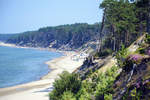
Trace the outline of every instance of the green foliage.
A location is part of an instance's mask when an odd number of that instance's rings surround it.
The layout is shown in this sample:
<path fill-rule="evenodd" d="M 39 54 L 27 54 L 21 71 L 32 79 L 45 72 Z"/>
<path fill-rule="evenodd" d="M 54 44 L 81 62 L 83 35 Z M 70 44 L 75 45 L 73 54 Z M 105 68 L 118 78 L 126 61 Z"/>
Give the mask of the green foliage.
<path fill-rule="evenodd" d="M 131 96 L 134 97 L 136 96 L 136 88 L 134 88 L 131 92 Z"/>
<path fill-rule="evenodd" d="M 113 100 L 112 95 L 113 94 L 105 94 L 104 96 L 104 100 Z"/>
<path fill-rule="evenodd" d="M 85 81 L 83 83 L 82 81 L 82 86 L 80 90 L 77 95 L 79 99 L 80 100 L 91 100 L 91 95 L 93 92 L 93 85 L 92 87 L 93 84 L 89 82 Z"/>
<path fill-rule="evenodd" d="M 141 100 L 142 94 L 143 96 L 142 91 L 139 90 L 138 92 L 136 88 L 135 88 L 131 90 L 128 88 L 126 92 L 123 96 L 122 99 L 124 100 L 128 100 L 126 99 L 132 98 L 132 100 Z"/>
<path fill-rule="evenodd" d="M 128 56 L 127 51 L 127 50 L 123 44 L 121 48 L 117 53 L 116 56 L 117 62 L 119 67 L 122 67 L 124 63 L 126 57 Z"/>
<path fill-rule="evenodd" d="M 95 56 L 96 57 L 105 57 L 111 54 L 112 54 L 112 50 L 110 49 L 104 49 L 101 51 L 96 53 Z"/>
<path fill-rule="evenodd" d="M 65 91 L 67 92 L 64 92 L 61 98 L 61 100 L 76 100 L 76 98 L 75 98 L 73 93 L 69 91 Z"/>
<path fill-rule="evenodd" d="M 22 46 L 26 45 L 24 46 L 41 47 L 49 47 L 50 45 L 50 43 L 55 43 L 51 46 L 54 48 L 58 48 L 62 46 L 63 45 L 70 44 L 70 47 L 73 48 L 78 48 L 84 44 L 91 40 L 95 40 L 97 38 L 99 31 L 100 23 L 98 23 L 91 25 L 84 23 L 75 23 L 77 24 L 66 25 L 62 25 L 54 27 L 48 27 L 40 28 L 40 29 L 36 31 L 32 31 L 21 33 L 8 39 L 7 42 L 10 43 L 14 43 Z"/>
<path fill-rule="evenodd" d="M 98 73 L 90 77 L 86 80 L 82 81 L 82 84 L 81 82 L 76 75 L 77 74 L 69 74 L 68 72 L 64 72 L 60 75 L 60 79 L 55 80 L 54 86 L 54 90 L 50 93 L 50 100 L 91 100 L 95 99 L 98 100 L 102 98 L 105 98 L 105 100 L 112 100 L 113 86 L 114 81 L 118 75 L 117 71 L 118 69 L 118 67 L 114 66 L 112 68 L 106 71 L 106 73 Z"/>
<path fill-rule="evenodd" d="M 79 100 L 93 100 L 91 98 L 91 94 L 87 92 L 85 88 L 82 88 L 81 92 L 82 90 L 82 92 L 79 98 Z"/>
<path fill-rule="evenodd" d="M 54 85 L 54 89 L 50 94 L 50 99 L 53 100 L 59 100 L 60 99 L 62 94 L 67 91 L 69 91 L 76 94 L 79 90 L 81 86 L 81 80 L 79 79 L 77 74 L 71 74 L 65 71 L 60 75 L 60 79 L 55 80 Z"/>
<path fill-rule="evenodd" d="M 101 52 L 99 56 L 102 57 L 100 56 L 104 57 L 102 56 L 107 56 L 111 54 L 112 52 L 112 50 L 110 49 L 105 49 L 105 50 Z"/>
<path fill-rule="evenodd" d="M 146 53 L 145 52 L 145 49 L 143 48 L 138 48 L 136 52 L 142 54 Z"/>
<path fill-rule="evenodd" d="M 111 94 L 113 93 L 113 89 L 112 86 L 114 82 L 114 81 L 118 75 L 117 73 L 118 67 L 114 66 L 112 68 L 108 70 L 105 74 L 101 73 L 99 74 L 97 79 L 96 80 L 97 84 L 95 88 L 96 90 L 96 91 L 95 95 L 97 100 L 104 98 L 102 97 L 104 96 L 106 98 L 111 98 L 112 97 Z"/>
<path fill-rule="evenodd" d="M 6 42 L 7 40 L 13 36 L 18 35 L 16 34 L 0 34 L 0 41 Z"/>
<path fill-rule="evenodd" d="M 104 95 L 104 98 L 108 98 L 104 100 L 112 100 L 112 96 L 113 90 L 112 86 L 114 81 L 118 75 L 117 73 L 118 67 L 114 66 L 112 68 L 107 71 L 105 72 L 107 73 L 99 73 L 95 74 L 88 79 L 92 81 L 85 80 L 87 81 L 82 82 L 82 86 L 80 90 L 76 96 L 79 100 L 96 100 L 94 99 L 98 100 L 102 99 Z"/>
<path fill-rule="evenodd" d="M 94 58 L 99 58 L 99 52 L 96 52 L 94 56 Z"/>
<path fill-rule="evenodd" d="M 150 44 L 150 35 L 148 34 L 146 34 L 146 37 L 145 42 L 149 44 Z"/>
<path fill-rule="evenodd" d="M 135 25 L 136 22 L 137 24 L 139 20 L 136 15 L 137 15 L 135 9 L 136 9 L 136 5 L 133 3 L 128 2 L 128 0 L 103 0 L 103 1 L 100 5 L 100 9 L 101 7 L 104 11 L 105 17 L 104 21 L 105 25 L 108 29 L 107 33 L 110 38 L 106 41 L 110 44 L 112 44 L 112 46 L 111 48 L 114 48 L 111 50 L 118 50 L 120 46 L 121 42 L 122 43 L 126 46 L 128 46 L 130 44 L 136 39 L 137 35 L 134 35 L 138 32 L 137 29 L 138 25 Z M 111 45 L 107 45 L 106 43 L 106 46 L 111 46 Z M 134 38 L 131 37 L 135 36 L 134 37 Z"/>

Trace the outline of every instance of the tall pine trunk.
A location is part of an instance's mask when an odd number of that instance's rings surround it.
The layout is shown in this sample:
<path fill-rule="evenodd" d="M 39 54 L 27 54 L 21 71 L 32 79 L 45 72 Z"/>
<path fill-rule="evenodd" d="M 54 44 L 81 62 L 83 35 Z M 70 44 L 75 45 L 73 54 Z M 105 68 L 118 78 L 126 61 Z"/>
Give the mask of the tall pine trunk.
<path fill-rule="evenodd" d="M 113 46 L 113 51 L 116 51 L 116 42 L 115 31 L 115 27 L 116 26 L 112 25 L 112 29 L 113 35 L 114 39 L 113 37 L 114 42 L 112 43 L 114 43 Z"/>
<path fill-rule="evenodd" d="M 125 46 L 128 46 L 129 42 L 129 31 L 127 29 L 126 35 Z"/>
<path fill-rule="evenodd" d="M 106 9 L 104 9 L 104 14 L 103 15 L 102 22 L 100 30 L 99 41 L 98 52 L 101 52 L 102 48 L 102 32 L 104 27 L 105 17 L 105 13 Z"/>

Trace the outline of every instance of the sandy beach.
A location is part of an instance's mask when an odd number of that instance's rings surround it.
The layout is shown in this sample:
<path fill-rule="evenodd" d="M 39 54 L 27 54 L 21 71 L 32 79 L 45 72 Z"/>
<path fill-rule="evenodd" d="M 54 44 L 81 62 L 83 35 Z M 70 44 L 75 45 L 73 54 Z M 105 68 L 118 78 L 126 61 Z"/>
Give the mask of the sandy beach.
<path fill-rule="evenodd" d="M 16 47 L 16 45 L 12 44 L 5 43 L 0 41 L 0 46 L 5 46 L 12 47 Z"/>
<path fill-rule="evenodd" d="M 83 57 L 79 56 L 81 55 L 80 53 L 72 52 L 65 52 L 64 51 L 65 55 L 59 58 L 54 59 L 47 62 L 45 63 L 50 67 L 51 71 L 45 76 L 40 79 L 42 80 L 36 81 L 35 81 L 25 84 L 15 86 L 6 88 L 0 88 L 0 100 L 49 100 L 49 96 L 48 98 L 49 93 L 53 88 L 53 86 L 52 85 L 55 79 L 59 77 L 57 76 L 64 71 L 72 72 L 77 68 L 82 65 L 84 60 Z"/>

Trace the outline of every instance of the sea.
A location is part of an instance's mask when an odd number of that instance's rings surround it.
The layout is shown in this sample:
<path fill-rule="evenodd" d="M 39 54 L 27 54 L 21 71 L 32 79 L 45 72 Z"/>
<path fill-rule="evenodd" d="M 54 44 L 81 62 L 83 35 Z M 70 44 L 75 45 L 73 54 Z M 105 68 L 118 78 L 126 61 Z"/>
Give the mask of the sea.
<path fill-rule="evenodd" d="M 62 53 L 56 52 L 52 52 L 45 50 L 34 49 L 28 48 L 20 48 L 10 47 L 0 46 L 0 88 L 3 88 L 13 86 L 30 82 L 38 80 L 40 80 L 41 77 L 47 74 L 50 70 L 45 62 L 59 57 L 62 56 Z"/>

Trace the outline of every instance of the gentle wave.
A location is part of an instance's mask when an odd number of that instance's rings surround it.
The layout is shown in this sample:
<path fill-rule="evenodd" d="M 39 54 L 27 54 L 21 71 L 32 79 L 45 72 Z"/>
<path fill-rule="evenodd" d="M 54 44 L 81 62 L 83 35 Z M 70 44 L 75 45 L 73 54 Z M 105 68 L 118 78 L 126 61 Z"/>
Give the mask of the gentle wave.
<path fill-rule="evenodd" d="M 62 56 L 62 54 L 61 53 L 46 51 L 48 50 L 40 50 L 28 48 L 24 49 L 25 48 L 18 48 L 12 47 L 12 45 L 6 47 L 1 45 L 0 48 L 0 88 L 12 86 L 29 82 L 33 81 L 38 80 L 43 76 L 47 74 L 50 71 L 48 67 L 45 63 L 46 61 Z"/>

